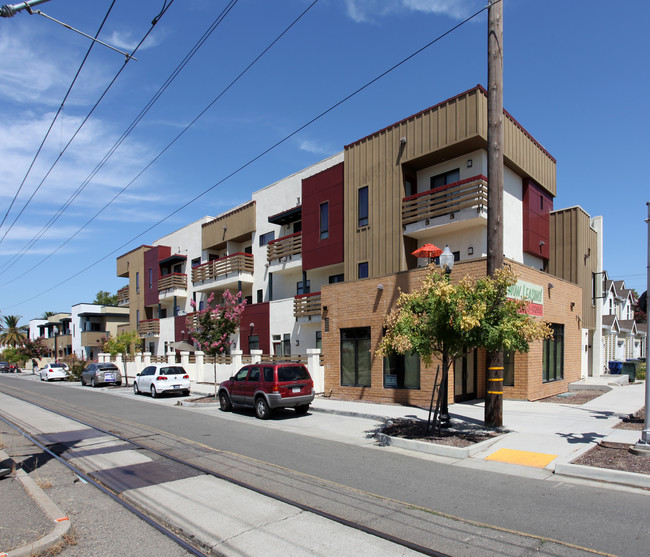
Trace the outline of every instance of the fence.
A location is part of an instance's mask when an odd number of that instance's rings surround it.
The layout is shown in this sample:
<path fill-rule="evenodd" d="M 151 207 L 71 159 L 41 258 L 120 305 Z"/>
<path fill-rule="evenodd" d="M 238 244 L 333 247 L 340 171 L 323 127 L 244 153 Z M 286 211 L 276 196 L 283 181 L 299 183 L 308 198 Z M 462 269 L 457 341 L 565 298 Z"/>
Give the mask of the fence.
<path fill-rule="evenodd" d="M 250 363 L 267 363 L 279 361 L 290 361 L 303 363 L 308 369 L 313 379 L 316 392 L 324 392 L 324 368 L 321 358 L 321 351 L 317 349 L 308 349 L 306 355 L 278 355 L 262 354 L 262 350 L 252 350 L 249 355 L 235 349 L 230 356 L 207 357 L 203 352 L 195 352 L 192 359 L 189 352 L 180 351 L 180 363 L 188 373 L 191 381 L 199 383 L 214 383 L 216 377 L 217 383 L 227 380 L 232 376 L 244 365 Z M 170 352 L 165 356 L 152 356 L 149 352 L 135 354 L 124 362 L 120 353 L 111 359 L 111 354 L 99 353 L 98 362 L 104 362 L 113 361 L 123 370 L 130 381 L 147 366 L 153 363 L 162 363 L 177 364 L 177 357 L 175 352 Z"/>

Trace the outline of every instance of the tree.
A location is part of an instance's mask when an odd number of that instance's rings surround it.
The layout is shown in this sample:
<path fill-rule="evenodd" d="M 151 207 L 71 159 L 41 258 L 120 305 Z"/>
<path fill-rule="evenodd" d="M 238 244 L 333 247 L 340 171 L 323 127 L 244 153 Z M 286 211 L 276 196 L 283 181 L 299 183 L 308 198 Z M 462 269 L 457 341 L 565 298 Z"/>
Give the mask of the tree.
<path fill-rule="evenodd" d="M 18 350 L 20 355 L 25 361 L 41 359 L 47 355 L 49 351 L 47 347 L 45 346 L 43 337 L 39 337 L 34 340 L 27 338 Z"/>
<path fill-rule="evenodd" d="M 188 316 L 186 322 L 192 341 L 198 344 L 202 351 L 212 356 L 216 356 L 227 352 L 232 343 L 230 336 L 235 333 L 239 326 L 246 303 L 242 298 L 242 291 L 233 296 L 228 289 L 223 292 L 221 303 L 212 305 L 214 300 L 214 292 L 207 299 L 206 308 L 198 312 L 198 316 Z M 215 399 L 217 394 L 216 367 L 216 361 L 214 370 L 215 380 Z M 191 301 L 192 308 L 197 306 Z"/>
<path fill-rule="evenodd" d="M 18 326 L 18 323 L 23 316 L 7 315 L 3 317 L 4 324 L 0 326 L 0 344 L 13 347 L 20 346 L 24 343 L 27 338 L 26 332 L 27 328 L 26 326 Z"/>
<path fill-rule="evenodd" d="M 41 317 L 41 319 L 47 319 L 52 316 L 55 315 L 55 312 L 51 311 L 44 311 Z"/>
<path fill-rule="evenodd" d="M 126 360 L 126 356 L 131 350 L 135 350 L 137 347 L 141 347 L 142 339 L 137 331 L 122 331 L 115 337 L 110 337 L 104 344 L 104 349 L 108 351 L 113 356 L 118 354 L 122 354 L 122 358 L 124 369 L 124 375 L 125 385 L 128 386 L 128 380 Z"/>
<path fill-rule="evenodd" d="M 118 303 L 118 298 L 117 294 L 111 294 L 107 291 L 100 290 L 96 295 L 95 299 L 93 303 L 95 304 L 112 306 L 116 306 Z"/>
<path fill-rule="evenodd" d="M 524 313 L 527 302 L 507 299 L 507 289 L 518 281 L 515 272 L 508 267 L 503 267 L 496 272 L 494 277 L 487 276 L 477 280 L 467 276 L 457 283 L 451 284 L 443 272 L 431 266 L 419 289 L 411 293 L 400 293 L 396 306 L 385 319 L 386 332 L 378 350 L 378 355 L 383 356 L 395 353 L 417 352 L 425 363 L 431 365 L 434 355 L 443 361 L 442 383 L 447 380 L 448 372 L 452 362 L 474 348 L 482 348 L 489 352 L 504 351 L 528 352 L 530 341 L 551 337 L 551 330 L 547 323 L 533 318 Z"/>
<path fill-rule="evenodd" d="M 637 323 L 647 323 L 647 291 L 643 292 L 639 297 L 635 289 L 633 292 L 635 299 L 634 314 L 634 318 Z"/>

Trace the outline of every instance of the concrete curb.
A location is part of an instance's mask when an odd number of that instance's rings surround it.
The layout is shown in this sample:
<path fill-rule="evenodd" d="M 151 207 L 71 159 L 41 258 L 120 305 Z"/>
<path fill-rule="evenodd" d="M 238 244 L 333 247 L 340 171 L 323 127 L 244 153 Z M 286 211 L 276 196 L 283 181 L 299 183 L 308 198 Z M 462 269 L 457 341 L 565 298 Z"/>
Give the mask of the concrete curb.
<path fill-rule="evenodd" d="M 469 458 L 475 454 L 484 450 L 501 439 L 499 437 L 494 437 L 467 447 L 456 447 L 425 442 L 409 439 L 389 436 L 383 433 L 379 433 L 374 436 L 381 443 L 395 447 L 441 456 L 458 459 L 464 459 Z"/>
<path fill-rule="evenodd" d="M 580 465 L 565 463 L 557 463 L 555 469 L 554 474 L 556 475 L 573 477 L 623 485 L 650 489 L 650 475 L 641 474 L 623 471 Z"/>
<path fill-rule="evenodd" d="M 69 519 L 25 471 L 21 469 L 17 469 L 15 478 L 19 481 L 27 493 L 44 513 L 46 517 L 54 523 L 54 527 L 52 531 L 36 541 L 18 548 L 13 549 L 3 553 L 0 550 L 0 557 L 29 557 L 44 551 L 58 544 L 62 539 L 64 535 L 68 533 L 71 527 L 71 523 Z M 0 460 L 10 458 L 2 451 L 0 451 Z"/>

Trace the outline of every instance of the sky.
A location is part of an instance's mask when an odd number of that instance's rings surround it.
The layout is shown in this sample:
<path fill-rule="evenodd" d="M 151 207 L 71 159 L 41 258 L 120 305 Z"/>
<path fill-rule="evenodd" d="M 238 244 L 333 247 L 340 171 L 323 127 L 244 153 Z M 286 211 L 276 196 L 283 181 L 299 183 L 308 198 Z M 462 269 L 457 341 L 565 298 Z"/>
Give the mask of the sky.
<path fill-rule="evenodd" d="M 0 313 L 22 316 L 21 325 L 47 311 L 68 312 L 73 304 L 93 301 L 99 289 L 113 293 L 127 283 L 116 275 L 116 257 L 140 245 L 147 244 L 206 215 L 215 216 L 251 198 L 251 193 L 336 153 L 347 144 L 487 81 L 487 11 L 483 11 L 365 88 L 380 75 L 485 7 L 486 0 L 317 0 L 263 1 L 187 0 L 51 0 L 34 8 L 93 37 L 106 19 L 98 38 L 116 49 L 131 52 L 152 27 L 152 19 L 164 12 L 128 64 L 124 55 L 95 43 L 64 104 L 63 100 L 92 41 L 40 15 L 23 12 L 0 21 L 0 220 Z M 589 215 L 604 217 L 604 265 L 611 277 L 642 293 L 646 289 L 649 183 L 647 176 L 650 113 L 647 28 L 650 1 L 628 0 L 614 4 L 600 0 L 504 0 L 504 106 L 557 161 L 556 209 L 580 205 Z M 260 59 L 256 59 L 303 11 L 308 10 Z M 39 153 L 40 146 L 62 102 L 63 107 Z M 193 47 L 212 28 L 212 32 L 190 58 Z"/>

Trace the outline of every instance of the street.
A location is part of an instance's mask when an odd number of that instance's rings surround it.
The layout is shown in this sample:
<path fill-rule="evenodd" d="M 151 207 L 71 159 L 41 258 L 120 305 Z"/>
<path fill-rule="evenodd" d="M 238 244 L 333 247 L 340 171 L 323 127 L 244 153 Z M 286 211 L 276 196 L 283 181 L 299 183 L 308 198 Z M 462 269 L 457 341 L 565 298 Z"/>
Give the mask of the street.
<path fill-rule="evenodd" d="M 601 488 L 588 483 L 534 479 L 490 472 L 459 465 L 450 466 L 446 459 L 379 446 L 370 436 L 379 424 L 369 419 L 312 412 L 302 418 L 287 410 L 266 421 L 257 420 L 248 408 L 225 414 L 215 406 L 178 406 L 179 398 L 136 397 L 130 389 L 118 388 L 95 390 L 72 383 L 43 384 L 30 376 L 1 378 L 0 392 L 44 405 L 129 438 L 137 437 L 180 453 L 194 452 L 195 461 L 229 469 L 240 479 L 349 520 L 367 520 L 391 535 L 399 535 L 437 550 L 455 555 L 458 542 L 467 541 L 468 553 L 486 551 L 487 544 L 510 532 L 520 545 L 512 554 L 525 554 L 522 540 L 548 539 L 615 555 L 646 555 L 650 534 L 642 524 L 649 505 L 645 492 L 623 489 Z"/>

